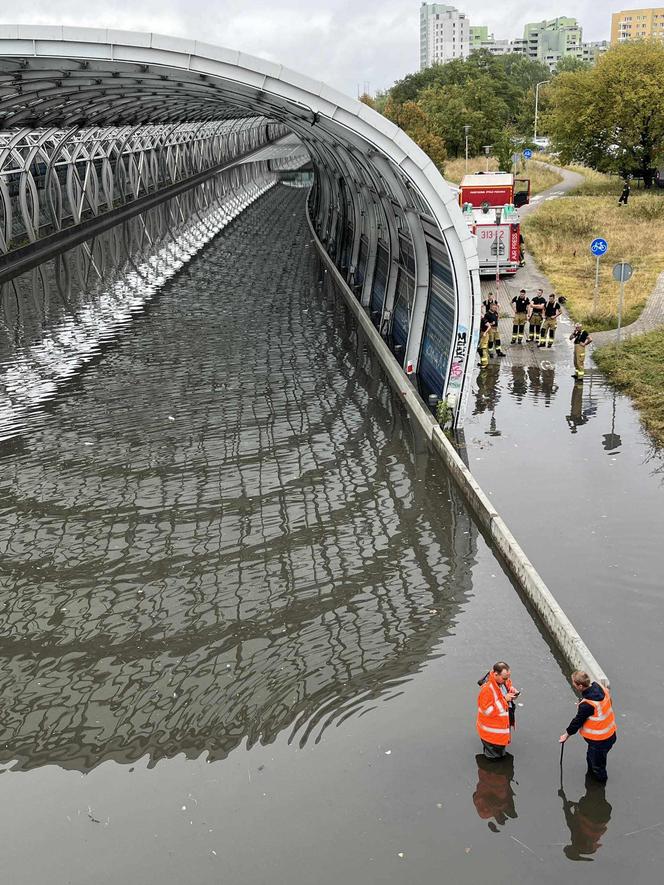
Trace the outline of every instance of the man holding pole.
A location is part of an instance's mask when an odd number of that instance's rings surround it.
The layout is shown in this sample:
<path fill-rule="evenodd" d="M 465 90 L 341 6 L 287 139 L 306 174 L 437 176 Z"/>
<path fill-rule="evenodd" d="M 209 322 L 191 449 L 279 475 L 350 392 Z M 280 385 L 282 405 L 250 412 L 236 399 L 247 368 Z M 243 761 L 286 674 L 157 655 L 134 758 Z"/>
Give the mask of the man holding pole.
<path fill-rule="evenodd" d="M 581 699 L 578 703 L 578 712 L 558 741 L 563 745 L 571 735 L 579 732 L 588 745 L 587 754 L 588 775 L 601 783 L 605 783 L 607 779 L 606 763 L 608 753 L 616 741 L 616 727 L 615 718 L 608 689 L 591 680 L 587 673 L 577 670 L 572 673 L 571 682 L 575 690 L 581 694 Z"/>

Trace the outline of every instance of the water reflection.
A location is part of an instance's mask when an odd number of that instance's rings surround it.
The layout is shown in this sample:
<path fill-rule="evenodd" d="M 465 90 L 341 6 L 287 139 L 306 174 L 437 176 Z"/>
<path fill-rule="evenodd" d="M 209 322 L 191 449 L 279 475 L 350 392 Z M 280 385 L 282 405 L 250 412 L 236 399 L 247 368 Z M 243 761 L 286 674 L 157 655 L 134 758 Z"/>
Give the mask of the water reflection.
<path fill-rule="evenodd" d="M 515 805 L 515 795 L 512 785 L 514 781 L 514 757 L 507 752 L 503 758 L 496 760 L 489 760 L 482 754 L 477 754 L 476 759 L 478 770 L 478 779 L 476 789 L 473 795 L 473 803 L 480 818 L 488 821 L 488 826 L 492 831 L 496 832 L 507 823 L 508 819 L 514 819 L 518 817 Z"/>
<path fill-rule="evenodd" d="M 616 392 L 614 388 L 612 400 L 612 420 L 610 433 L 608 433 L 603 435 L 603 448 L 611 455 L 619 454 L 620 448 L 622 444 L 622 439 L 620 435 L 615 433 L 616 411 Z"/>
<path fill-rule="evenodd" d="M 602 845 L 601 840 L 607 830 L 613 808 L 606 799 L 604 785 L 587 778 L 585 794 L 576 802 L 568 800 L 563 789 L 560 789 L 558 795 L 562 798 L 565 821 L 570 831 L 570 844 L 564 846 L 563 851 L 567 858 L 574 861 L 591 861 L 595 859 L 586 855 L 594 855 Z"/>
<path fill-rule="evenodd" d="M 501 432 L 497 426 L 495 414 L 496 408 L 500 399 L 500 387 L 499 383 L 500 369 L 500 364 L 490 364 L 478 374 L 476 383 L 477 385 L 475 403 L 473 415 L 480 415 L 487 411 L 491 412 L 490 424 L 487 434 L 493 436 L 500 436 Z"/>
<path fill-rule="evenodd" d="M 445 472 L 413 449 L 411 429 L 352 322 L 327 291 L 317 292 L 318 269 L 310 256 L 301 190 L 277 187 L 165 287 L 160 297 L 121 340 L 51 400 L 49 419 L 0 447 L 0 603 L 4 617 L 0 651 L 0 695 L 3 707 L 2 759 L 26 768 L 52 763 L 84 772 L 108 758 L 127 763 L 148 754 L 153 761 L 180 753 L 221 758 L 242 742 L 270 742 L 283 729 L 302 744 L 391 696 L 439 648 L 471 586 L 476 534 L 465 507 Z"/>

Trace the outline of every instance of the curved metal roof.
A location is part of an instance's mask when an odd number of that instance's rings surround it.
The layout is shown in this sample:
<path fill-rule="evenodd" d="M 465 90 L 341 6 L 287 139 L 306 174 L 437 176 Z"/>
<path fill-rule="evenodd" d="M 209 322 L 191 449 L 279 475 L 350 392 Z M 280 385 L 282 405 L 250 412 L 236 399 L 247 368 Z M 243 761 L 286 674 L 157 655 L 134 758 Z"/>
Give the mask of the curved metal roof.
<path fill-rule="evenodd" d="M 327 150 L 339 145 L 368 157 L 378 151 L 401 171 L 408 186 L 413 186 L 444 233 L 458 269 L 464 264 L 470 272 L 477 267 L 475 243 L 461 215 L 455 195 L 427 156 L 405 133 L 373 110 L 322 83 L 281 66 L 240 52 L 200 42 L 154 34 L 110 30 L 44 26 L 0 25 L 0 124 L 1 128 L 38 127 L 111 126 L 208 121 L 260 115 L 284 122 L 310 146 L 323 141 Z"/>

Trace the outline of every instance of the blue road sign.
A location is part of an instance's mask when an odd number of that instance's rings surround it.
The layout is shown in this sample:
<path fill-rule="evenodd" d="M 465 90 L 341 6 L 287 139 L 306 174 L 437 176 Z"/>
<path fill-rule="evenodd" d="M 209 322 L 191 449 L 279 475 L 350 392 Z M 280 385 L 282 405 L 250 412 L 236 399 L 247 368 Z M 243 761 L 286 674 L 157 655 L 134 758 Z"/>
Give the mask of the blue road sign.
<path fill-rule="evenodd" d="M 532 150 L 527 148 L 523 152 L 523 154 L 524 158 L 528 160 L 532 158 L 533 154 Z"/>
<path fill-rule="evenodd" d="M 602 238 L 597 238 L 592 241 L 590 248 L 593 255 L 600 257 L 604 255 L 608 250 L 608 244 L 606 240 Z"/>

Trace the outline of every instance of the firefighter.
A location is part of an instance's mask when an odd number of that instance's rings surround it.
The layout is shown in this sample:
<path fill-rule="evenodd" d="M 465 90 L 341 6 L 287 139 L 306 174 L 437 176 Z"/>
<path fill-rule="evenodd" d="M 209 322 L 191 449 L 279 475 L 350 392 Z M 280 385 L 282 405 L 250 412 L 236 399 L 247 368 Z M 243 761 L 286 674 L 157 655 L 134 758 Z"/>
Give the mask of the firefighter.
<path fill-rule="evenodd" d="M 572 735 L 579 732 L 588 745 L 587 754 L 587 775 L 601 783 L 606 783 L 607 779 L 606 763 L 608 753 L 616 741 L 616 722 L 608 689 L 591 680 L 587 673 L 577 670 L 572 673 L 571 682 L 574 689 L 581 694 L 581 699 L 578 703 L 578 712 L 559 739 L 562 744 Z"/>
<path fill-rule="evenodd" d="M 509 665 L 502 660 L 494 664 L 492 669 L 479 683 L 481 687 L 478 697 L 477 731 L 482 742 L 484 755 L 488 759 L 496 760 L 504 757 L 508 745 L 511 739 L 511 727 L 514 723 L 514 699 L 521 693 L 512 685 Z"/>
<path fill-rule="evenodd" d="M 546 299 L 544 298 L 543 289 L 540 288 L 531 302 L 529 321 L 529 341 L 539 344 L 540 340 L 540 332 L 544 316 L 544 312 L 546 304 Z"/>
<path fill-rule="evenodd" d="M 487 299 L 483 302 L 484 314 L 492 324 L 489 333 L 488 354 L 490 358 L 493 358 L 495 348 L 495 353 L 499 356 L 503 357 L 507 355 L 502 351 L 500 334 L 499 329 L 499 304 L 497 298 L 490 292 Z"/>
<path fill-rule="evenodd" d="M 553 292 L 549 297 L 544 309 L 544 320 L 541 328 L 539 348 L 549 347 L 553 346 L 557 325 L 558 318 L 561 313 L 561 305 Z"/>
<path fill-rule="evenodd" d="M 583 379 L 586 353 L 586 348 L 592 341 L 592 339 L 587 331 L 585 331 L 580 323 L 576 323 L 570 338 L 574 343 L 574 363 L 575 371 L 572 377 L 578 380 Z"/>
<path fill-rule="evenodd" d="M 489 343 L 490 331 L 492 327 L 492 323 L 491 318 L 485 315 L 480 318 L 479 343 L 478 348 L 480 355 L 480 368 L 488 367 L 489 359 L 488 351 Z"/>
<path fill-rule="evenodd" d="M 579 861 L 592 859 L 582 856 L 595 854 L 601 845 L 601 840 L 606 831 L 611 817 L 612 807 L 606 799 L 604 785 L 587 779 L 585 795 L 580 798 L 578 802 L 573 802 L 568 800 L 562 788 L 557 792 L 563 802 L 563 809 L 566 823 L 570 831 L 570 845 L 564 846 L 563 852 L 569 859 Z"/>
<path fill-rule="evenodd" d="M 622 191 L 618 201 L 618 205 L 627 205 L 631 190 L 628 178 L 625 177 Z"/>
<path fill-rule="evenodd" d="M 527 296 L 525 289 L 521 289 L 519 295 L 512 298 L 512 304 L 514 307 L 514 314 L 512 335 L 511 344 L 523 342 L 525 324 L 527 317 L 530 300 Z"/>

